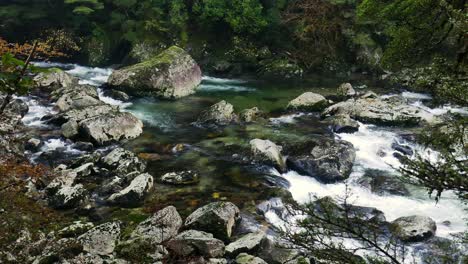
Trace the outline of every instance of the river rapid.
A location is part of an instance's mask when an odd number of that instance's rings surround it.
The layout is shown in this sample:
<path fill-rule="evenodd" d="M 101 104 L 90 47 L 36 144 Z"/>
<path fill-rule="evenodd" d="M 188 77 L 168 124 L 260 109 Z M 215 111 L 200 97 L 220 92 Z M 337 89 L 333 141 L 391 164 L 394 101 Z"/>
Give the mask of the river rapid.
<path fill-rule="evenodd" d="M 437 224 L 437 236 L 446 238 L 466 230 L 466 208 L 451 192 L 446 192 L 438 203 L 428 196 L 426 189 L 416 186 L 407 186 L 410 191 L 409 196 L 375 194 L 358 182 L 368 169 L 385 171 L 396 176 L 400 162 L 393 154 L 395 150 L 392 144 L 396 143 L 410 147 L 414 152 L 435 157 L 438 153 L 425 149 L 410 139 L 417 129 L 388 127 L 365 124 L 361 124 L 358 132 L 351 134 L 332 134 L 316 114 L 304 113 L 288 114 L 282 111 L 289 101 L 306 91 L 311 91 L 325 95 L 332 95 L 339 83 L 335 81 L 321 80 L 306 84 L 274 84 L 248 80 L 223 79 L 206 76 L 194 95 L 175 101 L 162 101 L 151 98 L 133 98 L 127 103 L 105 96 L 101 87 L 113 71 L 108 68 L 93 68 L 71 64 L 49 63 L 36 63 L 36 65 L 46 67 L 58 67 L 79 78 L 81 83 L 97 86 L 101 100 L 132 113 L 144 122 L 144 133 L 135 140 L 125 143 L 124 147 L 140 154 L 157 154 L 157 158 L 149 160 L 149 172 L 156 177 L 173 170 L 195 169 L 201 172 L 201 182 L 195 186 L 177 187 L 156 184 L 155 192 L 145 204 L 172 204 L 188 212 L 212 200 L 230 200 L 240 207 L 270 198 L 264 184 L 281 187 L 289 189 L 294 199 L 302 203 L 310 200 L 312 196 L 323 197 L 342 197 L 347 186 L 351 193 L 351 201 L 356 205 L 376 208 L 384 212 L 387 221 L 392 221 L 399 217 L 413 215 L 430 216 Z M 247 144 L 252 138 L 266 138 L 274 141 L 279 138 L 292 139 L 325 135 L 351 142 L 357 151 L 356 159 L 351 176 L 346 182 L 324 184 L 311 177 L 291 171 L 282 174 L 272 168 L 261 168 L 267 172 L 257 177 L 258 170 L 232 162 L 232 153 L 224 150 L 231 146 Z M 248 124 L 245 128 L 227 127 L 223 130 L 209 133 L 190 125 L 197 117 L 200 112 L 221 99 L 232 103 L 237 111 L 255 106 L 268 113 L 269 118 L 261 124 Z M 42 116 L 54 114 L 53 105 L 49 105 L 38 97 L 31 96 L 26 99 L 30 110 L 23 120 L 26 125 L 36 130 L 46 143 L 39 152 L 30 154 L 32 159 L 41 162 L 39 156 L 44 153 L 59 150 L 71 156 L 78 156 L 85 153 L 73 148 L 73 144 L 63 139 L 41 120 Z M 451 111 L 467 115 L 468 109 L 448 106 L 430 108 L 430 95 L 402 92 L 403 96 L 420 109 L 425 118 L 431 118 Z M 273 211 L 266 214 L 268 223 L 276 224 L 280 221 Z M 357 86 L 361 86 L 383 93 L 370 82 L 360 81 Z M 173 153 L 182 146 L 190 150 L 179 155 Z"/>

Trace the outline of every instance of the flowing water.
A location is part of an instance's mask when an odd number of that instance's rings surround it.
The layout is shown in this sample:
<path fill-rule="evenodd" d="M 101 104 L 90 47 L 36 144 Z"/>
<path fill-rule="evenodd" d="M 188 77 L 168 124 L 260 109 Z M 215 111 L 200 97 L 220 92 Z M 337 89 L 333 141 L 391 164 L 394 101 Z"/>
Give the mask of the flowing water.
<path fill-rule="evenodd" d="M 137 139 L 124 144 L 128 148 L 143 156 L 149 157 L 149 172 L 157 177 L 169 171 L 195 169 L 201 173 L 201 181 L 197 186 L 177 187 L 157 184 L 154 193 L 145 204 L 174 204 L 182 210 L 191 211 L 198 206 L 212 200 L 225 199 L 240 205 L 248 206 L 271 196 L 266 185 L 287 187 L 297 201 L 307 202 L 312 195 L 339 197 L 343 195 L 346 187 L 346 183 L 323 184 L 311 177 L 292 171 L 282 174 L 270 168 L 255 168 L 242 160 L 242 152 L 248 145 L 249 140 L 255 138 L 266 138 L 276 142 L 293 141 L 320 135 L 326 135 L 349 141 L 358 151 L 352 174 L 347 183 L 352 195 L 351 200 L 357 205 L 375 207 L 384 212 L 387 220 L 391 221 L 399 217 L 418 214 L 432 217 L 437 222 L 437 236 L 446 237 L 465 230 L 465 208 L 452 193 L 445 193 L 438 204 L 428 196 L 426 190 L 416 186 L 410 186 L 411 196 L 376 195 L 356 182 L 367 169 L 376 169 L 395 174 L 400 162 L 393 155 L 392 143 L 398 142 L 427 155 L 436 155 L 407 139 L 407 135 L 414 132 L 401 128 L 392 128 L 361 124 L 359 131 L 353 134 L 331 134 L 316 114 L 303 113 L 287 114 L 283 110 L 289 101 L 307 90 L 326 95 L 333 95 L 339 82 L 335 80 L 319 79 L 304 83 L 267 83 L 250 80 L 221 79 L 205 76 L 195 95 L 175 101 L 162 101 L 151 98 L 137 98 L 125 103 L 105 96 L 99 87 L 99 95 L 104 102 L 120 106 L 121 110 L 131 112 L 145 123 L 144 133 Z M 255 106 L 268 113 L 270 118 L 260 123 L 243 126 L 231 126 L 219 131 L 211 132 L 191 126 L 200 112 L 219 100 L 225 100 L 233 104 L 237 111 Z M 39 66 L 59 67 L 80 78 L 82 83 L 99 86 L 105 83 L 112 70 L 86 67 L 70 64 L 50 64 L 38 63 Z M 403 91 L 403 96 L 419 107 L 424 118 L 429 119 L 450 111 L 468 115 L 467 109 L 446 106 L 434 109 L 427 106 L 431 96 Z M 34 98 L 29 100 L 30 112 L 22 119 L 28 126 L 40 128 L 44 126 L 39 117 L 54 111 L 52 105 L 44 105 Z M 50 151 L 59 147 L 71 152 L 70 143 L 57 137 L 49 139 L 41 151 Z M 374 91 L 383 92 L 371 82 L 362 81 L 359 85 L 364 84 Z M 277 224 L 277 216 L 270 213 L 267 220 Z"/>

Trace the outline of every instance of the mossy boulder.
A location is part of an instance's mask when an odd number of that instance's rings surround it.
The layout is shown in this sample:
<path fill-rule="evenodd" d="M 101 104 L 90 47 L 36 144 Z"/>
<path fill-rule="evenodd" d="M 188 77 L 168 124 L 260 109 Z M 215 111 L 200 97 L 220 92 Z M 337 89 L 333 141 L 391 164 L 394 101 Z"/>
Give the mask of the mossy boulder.
<path fill-rule="evenodd" d="M 176 46 L 172 46 L 158 55 L 149 60 L 117 70 L 113 72 L 109 79 L 109 85 L 117 89 L 122 90 L 130 94 L 147 96 L 149 95 L 166 99 L 174 99 L 189 95 L 195 92 L 195 88 L 201 83 L 201 72 L 200 68 L 190 55 L 182 49 Z"/>

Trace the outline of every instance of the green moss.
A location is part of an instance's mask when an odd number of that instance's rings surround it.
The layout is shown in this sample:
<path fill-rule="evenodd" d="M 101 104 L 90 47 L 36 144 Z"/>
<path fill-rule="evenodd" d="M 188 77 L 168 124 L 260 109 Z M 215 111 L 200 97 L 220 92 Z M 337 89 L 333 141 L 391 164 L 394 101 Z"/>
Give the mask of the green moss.
<path fill-rule="evenodd" d="M 124 69 L 135 71 L 135 70 L 139 70 L 156 67 L 165 67 L 170 64 L 179 57 L 185 53 L 183 49 L 176 46 L 171 46 L 171 47 L 162 52 L 156 56 L 146 61 L 130 66 L 129 66 Z"/>

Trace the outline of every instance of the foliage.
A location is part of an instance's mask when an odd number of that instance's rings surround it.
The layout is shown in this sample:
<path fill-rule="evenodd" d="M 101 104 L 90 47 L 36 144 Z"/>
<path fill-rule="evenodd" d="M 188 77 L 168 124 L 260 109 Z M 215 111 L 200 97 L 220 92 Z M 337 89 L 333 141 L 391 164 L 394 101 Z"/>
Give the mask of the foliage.
<path fill-rule="evenodd" d="M 439 153 L 436 158 L 426 155 L 417 155 L 412 159 L 405 159 L 400 171 L 405 178 L 413 182 L 419 183 L 428 189 L 430 195 L 435 193 L 435 199 L 439 200 L 444 191 L 453 191 L 463 200 L 468 200 L 468 137 L 468 117 L 462 117 L 449 123 L 433 127 L 429 132 L 421 134 L 421 141 L 428 147 L 435 149 Z"/>
<path fill-rule="evenodd" d="M 422 61 L 430 61 L 430 59 L 436 52 L 440 52 L 442 47 L 447 46 L 452 47 L 453 50 L 458 50 L 457 58 L 458 62 L 466 59 L 466 30 L 468 27 L 468 18 L 466 15 L 466 6 L 464 1 L 456 0 L 452 1 L 440 0 L 420 0 L 398 1 L 372 0 L 364 0 L 358 7 L 358 19 L 360 23 L 374 25 L 377 30 L 381 30 L 388 38 L 383 57 L 382 62 L 387 68 L 396 69 L 406 66 L 410 66 Z"/>

